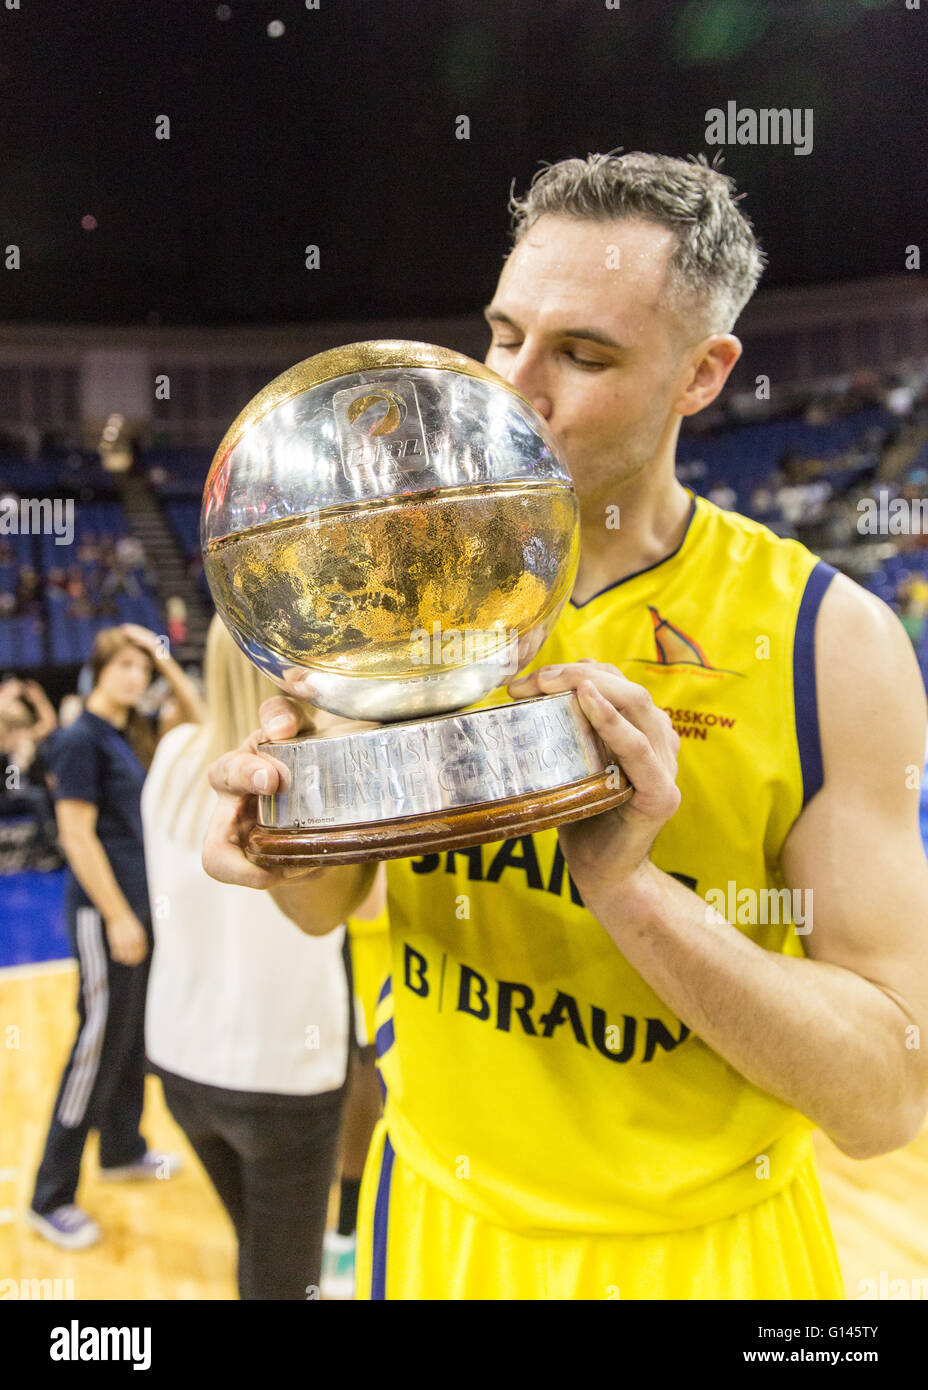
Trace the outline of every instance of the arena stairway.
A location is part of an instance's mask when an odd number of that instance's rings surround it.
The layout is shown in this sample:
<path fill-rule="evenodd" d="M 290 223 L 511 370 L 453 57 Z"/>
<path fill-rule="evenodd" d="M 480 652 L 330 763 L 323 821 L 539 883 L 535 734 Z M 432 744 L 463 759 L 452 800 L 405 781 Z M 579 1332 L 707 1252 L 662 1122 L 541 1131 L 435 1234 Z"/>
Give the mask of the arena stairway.
<path fill-rule="evenodd" d="M 182 549 L 146 479 L 141 475 L 123 474 L 118 476 L 118 484 L 129 531 L 141 542 L 157 585 L 160 602 L 164 608 L 169 597 L 181 597 L 186 604 L 187 640 L 172 647 L 172 655 L 182 664 L 190 662 L 202 663 L 205 648 L 206 634 L 211 615 L 195 583 L 188 575 Z"/>

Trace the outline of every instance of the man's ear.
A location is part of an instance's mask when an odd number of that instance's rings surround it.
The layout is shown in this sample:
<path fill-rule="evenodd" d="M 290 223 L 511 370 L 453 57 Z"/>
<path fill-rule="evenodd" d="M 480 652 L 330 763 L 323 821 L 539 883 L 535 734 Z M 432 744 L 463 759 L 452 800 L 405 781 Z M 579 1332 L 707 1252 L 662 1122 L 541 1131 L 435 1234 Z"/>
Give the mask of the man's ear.
<path fill-rule="evenodd" d="M 682 416 L 694 415 L 710 404 L 720 393 L 731 371 L 742 353 L 742 345 L 739 339 L 731 334 L 714 334 L 704 339 L 692 349 L 682 388 L 672 409 Z"/>

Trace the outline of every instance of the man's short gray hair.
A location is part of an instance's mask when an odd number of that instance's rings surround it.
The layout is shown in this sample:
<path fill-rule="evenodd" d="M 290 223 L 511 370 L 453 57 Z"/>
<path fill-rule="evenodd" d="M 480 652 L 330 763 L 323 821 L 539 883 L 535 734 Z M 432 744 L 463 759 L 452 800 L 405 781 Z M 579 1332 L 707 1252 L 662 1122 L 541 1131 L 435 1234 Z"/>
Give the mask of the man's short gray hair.
<path fill-rule="evenodd" d="M 698 322 L 700 334 L 730 331 L 754 291 L 766 262 L 748 218 L 737 206 L 734 180 L 709 165 L 704 156 L 686 159 L 639 152 L 613 153 L 563 160 L 539 169 L 523 199 L 510 194 L 514 246 L 543 214 L 557 214 L 595 221 L 626 219 L 651 221 L 674 231 L 677 245 L 669 263 L 674 306 Z"/>

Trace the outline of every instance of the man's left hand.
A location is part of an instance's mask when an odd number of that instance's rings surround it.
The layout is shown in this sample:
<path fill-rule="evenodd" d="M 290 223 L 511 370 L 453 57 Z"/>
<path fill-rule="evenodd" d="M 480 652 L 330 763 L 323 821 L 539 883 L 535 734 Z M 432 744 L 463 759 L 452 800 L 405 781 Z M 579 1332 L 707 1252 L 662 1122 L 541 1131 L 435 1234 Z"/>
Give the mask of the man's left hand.
<path fill-rule="evenodd" d="M 510 682 L 508 689 L 513 698 L 520 699 L 575 690 L 583 713 L 636 790 L 631 798 L 611 811 L 558 827 L 559 840 L 572 877 L 584 896 L 594 886 L 616 888 L 637 876 L 649 862 L 649 852 L 660 829 L 677 812 L 681 797 L 675 780 L 680 739 L 666 713 L 657 707 L 647 689 L 628 680 L 615 666 L 587 659 L 557 667 L 545 667 Z"/>

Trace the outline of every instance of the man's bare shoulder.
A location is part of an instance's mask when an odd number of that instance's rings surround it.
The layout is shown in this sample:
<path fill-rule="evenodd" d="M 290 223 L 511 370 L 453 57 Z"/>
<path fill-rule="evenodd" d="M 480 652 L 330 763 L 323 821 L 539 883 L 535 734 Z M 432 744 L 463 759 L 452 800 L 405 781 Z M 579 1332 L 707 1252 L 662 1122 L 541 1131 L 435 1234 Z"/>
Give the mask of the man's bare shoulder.
<path fill-rule="evenodd" d="M 889 674 L 914 678 L 921 688 L 918 665 L 911 642 L 898 617 L 884 601 L 841 572 L 835 574 L 823 597 L 818 621 L 816 654 L 830 661 L 844 672 L 858 674 L 869 684 L 885 683 Z"/>
<path fill-rule="evenodd" d="M 912 644 L 898 617 L 886 603 L 843 574 L 835 574 L 823 597 L 816 627 L 816 681 L 827 779 L 842 765 L 869 764 L 872 774 L 900 778 L 902 766 L 925 761 L 926 692 Z"/>

